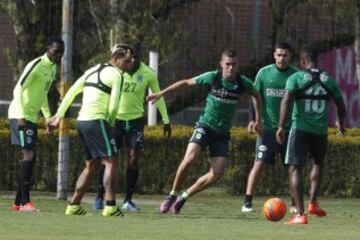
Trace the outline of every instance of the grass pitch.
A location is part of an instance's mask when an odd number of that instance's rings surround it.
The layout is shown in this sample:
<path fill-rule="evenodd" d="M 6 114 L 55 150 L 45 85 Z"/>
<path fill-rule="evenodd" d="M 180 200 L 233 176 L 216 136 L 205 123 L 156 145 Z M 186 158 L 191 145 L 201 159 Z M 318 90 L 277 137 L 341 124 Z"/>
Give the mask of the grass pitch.
<path fill-rule="evenodd" d="M 36 213 L 27 213 L 13 212 L 9 210 L 13 200 L 5 193 L 0 194 L 0 239 L 4 240 L 27 239 L 58 239 L 84 240 L 95 239 L 148 239 L 161 240 L 192 239 L 197 240 L 204 239 L 236 239 L 287 240 L 292 239 L 296 240 L 309 239 L 319 240 L 344 239 L 348 240 L 360 238 L 360 199 L 345 199 L 327 198 L 321 199 L 321 206 L 328 211 L 328 217 L 320 218 L 309 216 L 309 224 L 301 226 L 290 226 L 284 225 L 285 220 L 289 218 L 289 214 L 282 220 L 278 222 L 270 222 L 264 218 L 261 208 L 266 198 L 255 197 L 254 202 L 257 208 L 257 212 L 245 214 L 241 212 L 243 197 L 231 196 L 219 190 L 212 189 L 198 194 L 187 202 L 179 216 L 168 214 L 164 215 L 159 213 L 158 206 L 165 196 L 153 195 L 135 196 L 135 200 L 141 206 L 141 211 L 137 213 L 128 213 L 122 218 L 105 218 L 101 216 L 101 211 L 92 210 L 92 196 L 86 198 L 83 207 L 92 214 L 84 216 L 65 216 L 64 213 L 67 202 L 55 200 L 54 194 L 45 195 L 33 194 L 33 201 L 41 211 Z M 289 206 L 290 198 L 284 198 Z"/>

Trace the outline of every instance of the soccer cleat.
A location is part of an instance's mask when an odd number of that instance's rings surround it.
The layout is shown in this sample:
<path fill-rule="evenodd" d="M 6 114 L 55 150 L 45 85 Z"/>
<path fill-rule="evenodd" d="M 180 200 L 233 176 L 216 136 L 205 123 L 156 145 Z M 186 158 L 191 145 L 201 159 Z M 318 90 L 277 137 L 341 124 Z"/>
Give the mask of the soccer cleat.
<path fill-rule="evenodd" d="M 186 199 L 185 199 L 180 196 L 179 198 L 178 196 L 175 202 L 172 207 L 172 213 L 177 214 L 179 214 L 181 209 L 184 205 L 186 201 Z"/>
<path fill-rule="evenodd" d="M 88 213 L 83 209 L 82 209 L 80 205 L 68 205 L 65 212 L 65 215 L 69 216 L 72 215 L 85 215 Z"/>
<path fill-rule="evenodd" d="M 243 213 L 247 213 L 254 212 L 254 210 L 252 204 L 253 203 L 248 202 L 246 204 L 245 202 L 243 206 L 242 207 L 242 211 Z"/>
<path fill-rule="evenodd" d="M 291 207 L 289 212 L 293 214 L 297 214 L 298 212 L 297 208 L 294 206 Z"/>
<path fill-rule="evenodd" d="M 304 215 L 297 214 L 293 215 L 287 222 L 284 223 L 288 225 L 303 224 L 308 224 L 308 222 L 307 215 Z"/>
<path fill-rule="evenodd" d="M 315 215 L 319 217 L 323 217 L 327 215 L 327 212 L 319 207 L 318 203 L 309 203 L 308 206 L 308 213 Z"/>
<path fill-rule="evenodd" d="M 93 206 L 93 209 L 103 209 L 104 207 L 103 201 L 104 202 L 102 198 L 97 198 L 99 197 L 95 198 Z"/>
<path fill-rule="evenodd" d="M 160 206 L 160 212 L 163 213 L 167 213 L 169 211 L 176 200 L 176 196 L 174 195 L 168 195 L 168 197 L 164 200 Z"/>
<path fill-rule="evenodd" d="M 25 204 L 20 206 L 19 211 L 22 212 L 34 212 L 38 211 L 38 208 L 37 210 L 32 202 L 29 202 Z"/>
<path fill-rule="evenodd" d="M 122 206 L 122 210 L 132 212 L 136 212 L 140 210 L 140 208 L 138 208 L 138 206 L 132 201 L 126 201 Z"/>
<path fill-rule="evenodd" d="M 11 208 L 12 211 L 19 211 L 20 209 L 20 205 L 16 205 L 14 202 Z"/>
<path fill-rule="evenodd" d="M 124 216 L 122 212 L 119 207 L 115 206 L 105 206 L 103 210 L 102 215 L 105 217 L 115 217 L 119 216 L 122 217 Z"/>

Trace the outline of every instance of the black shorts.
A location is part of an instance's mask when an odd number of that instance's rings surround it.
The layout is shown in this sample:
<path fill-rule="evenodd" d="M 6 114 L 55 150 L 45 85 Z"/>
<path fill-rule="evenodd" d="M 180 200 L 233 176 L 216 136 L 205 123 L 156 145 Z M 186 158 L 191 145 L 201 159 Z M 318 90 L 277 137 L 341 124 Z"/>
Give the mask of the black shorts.
<path fill-rule="evenodd" d="M 280 153 L 282 161 L 283 163 L 284 161 L 286 152 L 288 136 L 288 133 L 286 133 L 285 140 L 283 144 L 281 146 L 276 140 L 276 131 L 274 130 L 265 129 L 262 136 L 258 138 L 256 146 L 256 151 L 255 159 L 258 160 L 262 161 L 268 164 L 274 165 L 275 163 L 275 157 L 277 153 Z"/>
<path fill-rule="evenodd" d="M 290 165 L 299 165 L 301 166 L 305 164 L 308 153 L 310 153 L 310 157 L 313 159 L 316 164 L 322 164 L 322 163 L 327 151 L 327 147 L 328 143 L 327 139 L 327 135 L 321 135 L 308 132 L 296 129 L 291 129 L 289 136 L 287 152 L 286 153 L 285 164 Z"/>
<path fill-rule="evenodd" d="M 114 136 L 116 141 L 117 146 L 119 149 L 125 146 L 129 149 L 140 149 L 143 147 L 144 131 L 144 118 L 142 117 L 140 118 L 139 118 L 127 121 L 117 119 L 115 122 L 114 132 Z"/>
<path fill-rule="evenodd" d="M 219 132 L 212 129 L 206 125 L 201 123 L 195 126 L 195 129 L 189 141 L 190 142 L 198 143 L 202 148 L 204 150 L 209 145 L 209 149 L 210 157 L 228 157 L 229 146 L 230 138 L 230 132 Z"/>
<path fill-rule="evenodd" d="M 38 125 L 34 123 L 27 121 L 25 121 L 25 126 L 18 126 L 18 119 L 10 119 L 11 144 L 15 145 L 19 145 L 24 149 L 30 150 L 34 150 L 36 146 L 37 140 L 37 133 Z"/>
<path fill-rule="evenodd" d="M 115 140 L 112 136 L 111 130 L 109 125 L 108 125 L 107 121 L 103 120 L 91 120 L 87 121 L 77 121 L 77 128 L 79 136 L 83 146 L 83 160 L 100 159 L 117 156 L 117 149 L 116 145 Z"/>

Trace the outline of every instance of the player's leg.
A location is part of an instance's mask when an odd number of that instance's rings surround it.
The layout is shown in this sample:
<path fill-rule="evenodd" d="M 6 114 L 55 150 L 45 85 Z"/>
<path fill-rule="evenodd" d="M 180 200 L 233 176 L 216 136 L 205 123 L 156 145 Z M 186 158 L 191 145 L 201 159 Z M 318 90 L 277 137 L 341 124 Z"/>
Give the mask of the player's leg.
<path fill-rule="evenodd" d="M 228 153 L 230 137 L 230 132 L 224 133 L 218 132 L 211 129 L 207 129 L 207 135 L 211 162 L 209 171 L 204 175 L 197 179 L 197 181 L 179 196 L 173 206 L 172 211 L 173 213 L 178 214 L 184 205 L 188 198 L 197 193 L 207 188 L 223 176 L 225 170 L 228 164 Z"/>
<path fill-rule="evenodd" d="M 97 194 L 95 198 L 93 208 L 96 209 L 103 209 L 104 205 L 103 201 L 104 201 L 105 188 L 103 183 L 104 179 L 104 175 L 105 167 L 106 166 L 102 165 L 99 168 L 97 182 Z M 126 131 L 126 122 L 121 120 L 116 119 L 115 123 L 113 131 L 114 131 L 114 136 L 117 148 L 120 149 L 122 148 L 124 137 L 125 139 Z"/>
<path fill-rule="evenodd" d="M 118 166 L 118 161 L 115 156 L 115 158 L 106 158 L 102 160 L 102 162 L 105 166 L 104 178 L 105 194 L 105 206 L 103 212 L 103 216 L 107 217 L 110 216 L 123 216 L 122 212 L 121 211 L 116 205 L 115 191 L 116 179 L 117 172 Z"/>
<path fill-rule="evenodd" d="M 278 146 L 276 140 L 275 131 L 265 130 L 262 136 L 258 138 L 256 146 L 256 150 L 255 159 L 253 166 L 248 177 L 248 178 L 245 196 L 244 203 L 242 207 L 242 212 L 252 212 L 254 211 L 252 202 L 253 194 L 258 183 L 260 179 L 266 164 L 275 165 L 275 152 L 277 152 Z"/>
<path fill-rule="evenodd" d="M 200 154 L 202 150 L 201 146 L 197 143 L 193 142 L 190 142 L 187 147 L 187 149 L 184 157 L 177 170 L 173 184 L 172 190 L 171 191 L 167 197 L 162 203 L 160 207 L 160 211 L 163 213 L 167 213 L 175 202 L 179 190 L 186 178 L 188 171 L 197 158 Z"/>
<path fill-rule="evenodd" d="M 310 200 L 308 206 L 308 212 L 317 216 L 322 217 L 327 215 L 326 211 L 320 208 L 317 199 L 321 183 L 323 171 L 323 162 L 325 155 L 327 151 L 327 136 L 317 135 L 313 134 L 309 150 L 312 158 L 312 169 L 310 175 L 311 187 L 310 196 Z"/>
<path fill-rule="evenodd" d="M 97 160 L 85 160 L 85 167 L 80 175 L 77 180 L 74 194 L 70 202 L 70 205 L 80 205 L 82 199 L 91 181 L 91 179 L 95 176 L 99 165 L 99 161 Z"/>
<path fill-rule="evenodd" d="M 287 221 L 287 224 L 307 224 L 307 217 L 304 213 L 303 190 L 303 180 L 302 173 L 303 167 L 305 163 L 308 150 L 307 133 L 299 130 L 292 129 L 289 134 L 289 138 L 285 160 L 285 164 L 289 165 L 289 174 L 290 186 L 295 205 L 298 213 L 296 214 Z"/>
<path fill-rule="evenodd" d="M 35 150 L 37 139 L 37 124 L 26 121 L 24 126 L 18 126 L 18 119 L 10 119 L 11 138 L 12 144 L 21 146 L 23 158 L 20 165 L 18 181 L 18 189 L 16 194 L 14 203 L 11 209 L 16 211 L 18 210 L 28 212 L 36 211 L 36 208 L 30 200 L 30 192 L 32 176 L 33 167 L 35 163 L 36 155 L 36 150 Z"/>
<path fill-rule="evenodd" d="M 283 144 L 282 145 L 278 145 L 278 150 L 280 154 L 282 163 L 285 164 L 285 160 L 287 147 L 289 133 L 287 132 L 285 136 L 285 139 Z M 295 204 L 294 198 L 291 195 L 291 202 L 290 213 L 294 213 L 292 214 L 298 213 Z"/>
<path fill-rule="evenodd" d="M 129 121 L 129 130 L 127 130 L 126 138 L 127 154 L 127 158 L 126 181 L 126 192 L 123 206 L 122 207 L 123 210 L 132 211 L 138 211 L 139 209 L 136 204 L 132 201 L 132 197 L 134 193 L 138 178 L 139 174 L 138 161 L 141 155 L 141 150 L 143 145 L 144 119 L 140 118 Z"/>

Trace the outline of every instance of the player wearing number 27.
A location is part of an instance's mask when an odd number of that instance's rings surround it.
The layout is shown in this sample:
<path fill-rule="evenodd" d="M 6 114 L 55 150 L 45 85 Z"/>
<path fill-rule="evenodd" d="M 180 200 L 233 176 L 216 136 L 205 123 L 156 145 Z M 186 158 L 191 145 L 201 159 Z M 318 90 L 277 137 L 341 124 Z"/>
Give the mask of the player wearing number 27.
<path fill-rule="evenodd" d="M 339 133 L 343 136 L 344 130 L 345 107 L 342 96 L 335 79 L 331 77 L 328 73 L 317 68 L 317 56 L 314 50 L 305 47 L 300 53 L 300 60 L 299 65 L 303 70 L 294 74 L 288 78 L 286 85 L 285 92 L 281 105 L 279 125 L 277 132 L 277 142 L 283 143 L 285 136 L 285 129 L 286 117 L 289 112 L 290 106 L 294 103 L 292 114 L 292 126 L 289 134 L 287 150 L 285 160 L 285 164 L 289 165 L 289 176 L 291 189 L 295 204 L 298 213 L 288 220 L 287 224 L 307 224 L 308 220 L 304 212 L 302 170 L 306 160 L 307 154 L 309 152 L 312 159 L 312 169 L 310 175 L 311 186 L 310 195 L 310 200 L 308 206 L 308 213 L 321 217 L 326 216 L 327 212 L 320 208 L 317 199 L 322 176 L 323 166 L 323 162 L 327 149 L 328 112 L 329 100 L 333 100 L 337 107 Z"/>

